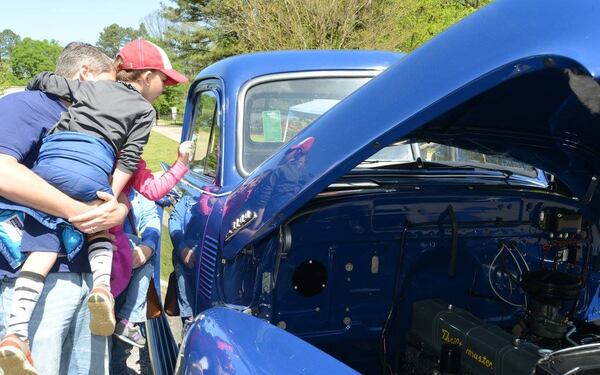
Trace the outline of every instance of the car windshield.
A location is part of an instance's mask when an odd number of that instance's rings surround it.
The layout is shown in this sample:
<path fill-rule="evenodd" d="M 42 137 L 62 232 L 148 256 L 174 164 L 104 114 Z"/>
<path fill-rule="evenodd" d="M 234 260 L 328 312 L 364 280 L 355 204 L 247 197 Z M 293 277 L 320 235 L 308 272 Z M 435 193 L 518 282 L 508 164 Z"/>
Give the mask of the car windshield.
<path fill-rule="evenodd" d="M 239 152 L 241 156 L 241 174 L 248 174 L 302 130 L 347 96 L 370 80 L 370 76 L 354 76 L 342 77 L 336 76 L 281 79 L 261 83 L 250 87 L 245 96 L 242 126 L 242 146 Z M 435 163 L 436 168 L 475 168 L 513 173 L 533 177 L 537 177 L 537 169 L 508 157 L 497 155 L 490 155 L 439 144 L 420 142 L 415 143 L 401 142 L 384 148 L 360 164 L 357 168 L 392 168 L 417 161 Z"/>
<path fill-rule="evenodd" d="M 438 167 L 459 168 L 469 167 L 469 168 L 490 170 L 507 171 L 531 177 L 537 177 L 537 171 L 534 167 L 505 156 L 497 155 L 489 155 L 473 151 L 461 149 L 456 147 L 432 143 L 419 142 L 411 143 L 405 142 L 391 145 L 384 148 L 367 159 L 357 167 L 360 168 L 378 168 L 383 167 L 388 168 L 418 161 L 425 163 L 430 162 Z"/>
<path fill-rule="evenodd" d="M 303 129 L 344 98 L 370 80 L 370 76 L 358 76 L 306 78 L 271 81 L 252 86 L 246 93 L 243 121 L 243 137 L 241 153 L 242 172 L 249 173 Z"/>

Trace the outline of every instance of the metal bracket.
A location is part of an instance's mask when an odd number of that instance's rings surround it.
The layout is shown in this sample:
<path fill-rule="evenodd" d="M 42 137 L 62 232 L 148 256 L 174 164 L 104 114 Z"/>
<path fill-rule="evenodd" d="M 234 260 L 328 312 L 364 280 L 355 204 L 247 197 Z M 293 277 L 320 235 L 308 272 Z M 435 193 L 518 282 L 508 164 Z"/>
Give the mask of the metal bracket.
<path fill-rule="evenodd" d="M 586 205 L 590 203 L 595 193 L 596 189 L 598 185 L 598 180 L 597 176 L 592 176 L 592 177 L 582 203 Z"/>

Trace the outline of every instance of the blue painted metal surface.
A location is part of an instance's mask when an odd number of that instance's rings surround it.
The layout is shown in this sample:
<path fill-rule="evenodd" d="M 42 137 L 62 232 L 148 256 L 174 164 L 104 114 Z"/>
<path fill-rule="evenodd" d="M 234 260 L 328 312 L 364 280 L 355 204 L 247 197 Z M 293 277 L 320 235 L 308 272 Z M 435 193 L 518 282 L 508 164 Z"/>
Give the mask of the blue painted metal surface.
<path fill-rule="evenodd" d="M 588 287 L 585 292 L 586 296 L 591 299 L 583 317 L 582 318 L 589 322 L 596 321 L 600 319 L 600 273 L 595 273 L 590 277 L 590 281 L 588 283 Z"/>
<path fill-rule="evenodd" d="M 589 36 L 600 36 L 600 24 L 594 21 L 600 14 L 600 4 L 594 1 L 583 1 L 575 8 L 560 0 L 551 1 L 536 0 L 532 1 L 498 1 L 469 17 L 400 61 L 319 118 L 296 137 L 296 141 L 286 146 L 250 175 L 228 199 L 228 205 L 241 208 L 225 212 L 223 223 L 225 229 L 247 208 L 259 210 L 252 198 L 260 191 L 253 187 L 286 165 L 294 144 L 312 138 L 315 145 L 308 153 L 293 193 L 286 199 L 275 199 L 268 202 L 266 209 L 272 214 L 261 217 L 254 230 L 241 232 L 225 245 L 225 252 L 230 255 L 266 234 L 327 186 L 382 147 L 410 134 L 457 106 L 505 81 L 546 69 L 547 58 L 552 58 L 556 67 L 582 68 L 594 75 L 600 72 L 600 50 L 594 46 L 597 39 Z M 572 143 L 568 136 L 583 129 L 574 128 L 547 141 L 548 123 L 544 133 L 540 133 L 540 124 L 516 122 L 512 125 L 522 131 L 511 139 L 505 139 L 504 148 L 512 142 L 516 149 L 524 144 L 536 145 L 535 152 L 520 155 L 521 159 L 536 165 L 561 149 L 563 142 L 570 145 L 570 152 L 587 154 L 591 146 L 584 144 L 600 137 L 600 129 L 586 129 L 584 138 Z M 596 162 L 581 166 L 582 170 L 563 171 L 564 164 L 542 166 L 560 176 L 564 173 L 566 182 L 579 193 L 584 192 L 592 175 L 600 171 L 596 169 L 600 164 Z M 504 133 L 516 130 L 507 123 L 505 128 L 484 129 L 490 132 L 487 139 L 492 141 Z M 469 132 L 455 137 L 469 137 Z M 551 112 L 544 112 L 540 117 L 549 116 Z M 592 154 L 595 162 L 599 155 Z M 555 111 L 555 107 L 545 110 Z"/>
<path fill-rule="evenodd" d="M 183 134 L 189 136 L 196 87 L 211 79 L 220 97 L 221 150 L 219 172 L 216 182 L 193 181 L 198 199 L 208 199 L 211 209 L 198 237 L 207 256 L 196 259 L 197 291 L 194 312 L 211 312 L 188 333 L 181 368 L 190 373 L 207 362 L 228 372 L 233 368 L 243 372 L 270 365 L 261 345 L 247 345 L 255 339 L 253 329 L 227 331 L 229 326 L 239 327 L 240 313 L 210 308 L 215 305 L 234 305 L 239 309 L 251 306 L 258 316 L 273 323 L 283 322 L 291 332 L 351 363 L 362 369 L 379 362 L 377 355 L 369 357 L 362 348 L 378 351 L 384 322 L 393 302 L 395 277 L 400 278 L 402 305 L 390 347 L 402 349 L 408 328 L 411 301 L 439 296 L 459 306 L 466 306 L 482 319 L 507 328 L 523 310 L 500 303 L 492 294 L 486 276 L 500 241 L 514 240 L 529 266 L 543 267 L 539 252 L 546 238 L 534 224 L 543 207 L 557 207 L 583 213 L 595 223 L 598 217 L 597 198 L 589 205 L 582 199 L 592 177 L 600 172 L 600 156 L 594 141 L 600 138 L 600 127 L 579 128 L 549 121 L 569 95 L 562 69 L 576 69 L 595 78 L 600 72 L 600 51 L 595 45 L 600 33 L 600 4 L 593 0 L 581 1 L 576 7 L 565 0 L 498 0 L 401 60 L 306 128 L 244 180 L 235 168 L 235 126 L 239 88 L 247 81 L 261 75 L 302 70 L 374 68 L 376 60 L 352 67 L 321 51 L 312 56 L 320 58 L 308 64 L 302 52 L 267 53 L 230 59 L 201 71 L 189 93 Z M 477 172 L 452 180 L 451 173 L 421 171 L 417 177 L 401 173 L 395 183 L 390 176 L 377 176 L 383 186 L 362 191 L 320 193 L 365 159 L 392 142 L 415 138 L 511 156 L 554 173 L 573 195 L 549 193 L 543 174 L 536 178 Z M 294 272 L 305 260 L 325 265 L 329 279 L 315 296 L 300 296 L 293 286 Z M 446 211 L 451 204 L 460 223 L 456 275 L 449 277 L 451 230 Z M 498 279 L 493 282 L 518 305 L 525 297 L 505 280 Z M 255 215 L 250 225 L 227 236 L 230 229 L 248 210 Z M 286 230 L 293 245 L 290 253 L 281 256 Z M 383 66 L 400 56 L 372 55 Z M 297 344 L 297 353 L 312 352 L 313 347 Z M 597 255 L 597 247 L 585 245 L 585 254 Z M 377 256 L 377 273 L 365 268 Z M 590 277 L 590 298 L 598 280 Z"/>
<path fill-rule="evenodd" d="M 163 310 L 159 317 L 147 320 L 146 325 L 147 343 L 151 361 L 152 371 L 154 375 L 168 375 L 173 373 L 178 348 Z M 161 295 L 161 278 L 160 276 L 161 244 L 159 241 L 153 258 L 154 266 L 153 285 L 159 297 L 160 309 L 162 310 Z M 164 212 L 163 208 L 170 205 L 168 197 L 165 197 L 157 203 L 157 213 L 160 221 L 162 222 Z"/>
<path fill-rule="evenodd" d="M 260 306 L 261 317 L 273 317 L 272 323 L 285 322 L 287 330 L 330 353 L 335 353 L 352 367 L 371 373 L 374 369 L 357 362 L 377 362 L 377 357 L 367 359 L 366 350 L 340 350 L 357 342 L 369 342 L 370 350 L 379 351 L 383 324 L 396 296 L 402 302 L 389 347 L 404 348 L 411 321 L 412 302 L 430 298 L 443 298 L 447 303 L 466 308 L 482 319 L 507 329 L 511 328 L 525 310 L 504 304 L 494 295 L 488 282 L 488 270 L 501 242 L 514 241 L 531 269 L 540 267 L 540 247 L 547 243 L 542 229 L 532 226 L 541 211 L 549 207 L 577 211 L 582 207 L 575 202 L 547 191 L 482 185 L 473 180 L 466 184 L 448 184 L 446 178 L 422 180 L 407 178 L 393 188 L 368 190 L 346 195 L 327 193 L 316 199 L 286 223 L 292 237 L 292 248 L 279 266 L 276 291 L 268 294 L 259 289 L 239 299 L 233 292 L 223 298 L 225 302 L 243 305 Z M 328 275 L 323 290 L 311 297 L 300 295 L 295 288 L 294 275 L 302 264 L 308 261 L 326 266 Z M 220 271 L 230 290 L 237 290 L 253 276 L 247 264 L 243 270 L 246 280 L 239 277 L 240 269 L 250 256 L 239 256 Z M 270 262 L 278 250 L 277 237 L 256 245 L 252 256 L 264 260 L 257 266 L 256 275 L 273 271 L 276 267 Z M 447 275 L 450 260 L 452 231 L 446 212 L 449 205 L 453 206 L 458 224 L 458 245 L 456 273 L 452 278 Z M 508 277 L 493 277 L 496 288 L 514 304 L 523 304 L 525 296 L 522 291 L 509 285 Z M 396 274 L 401 278 L 397 292 L 394 286 Z M 343 317 L 351 318 L 351 327 L 344 324 Z M 377 258 L 377 270 L 372 272 L 373 258 Z M 509 268 L 513 273 L 518 271 L 510 260 Z M 501 269 L 497 263 L 492 274 Z M 578 275 L 579 269 L 573 269 L 571 274 Z M 593 249 L 585 247 L 586 254 Z"/>
<path fill-rule="evenodd" d="M 203 312 L 194 322 L 186 335 L 185 345 L 180 354 L 180 360 L 195 365 L 185 368 L 179 367 L 178 374 L 340 374 L 357 374 L 356 372 L 323 352 L 309 345 L 291 334 L 257 318 L 226 308 L 213 308 Z"/>
<path fill-rule="evenodd" d="M 236 168 L 235 163 L 236 138 L 235 127 L 238 109 L 237 104 L 238 95 L 243 85 L 250 80 L 261 76 L 285 73 L 334 71 L 362 71 L 383 70 L 403 56 L 404 54 L 380 51 L 276 51 L 272 52 L 249 54 L 228 58 L 212 65 L 200 72 L 191 86 L 187 100 L 182 133 L 182 141 L 191 137 L 192 113 L 196 98 L 196 89 L 206 82 L 215 82 L 218 88 L 220 109 L 219 117 L 222 128 L 221 139 L 221 157 L 215 185 L 220 188 L 219 192 L 228 192 L 240 182 L 241 178 Z"/>

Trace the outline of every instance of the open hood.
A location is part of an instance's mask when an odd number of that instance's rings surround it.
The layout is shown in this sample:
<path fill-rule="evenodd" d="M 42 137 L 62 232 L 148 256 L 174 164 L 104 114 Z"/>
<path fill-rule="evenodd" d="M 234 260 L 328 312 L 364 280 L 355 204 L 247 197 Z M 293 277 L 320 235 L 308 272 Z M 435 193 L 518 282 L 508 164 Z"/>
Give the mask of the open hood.
<path fill-rule="evenodd" d="M 553 173 L 577 197 L 583 200 L 593 178 L 600 173 L 600 148 L 595 145 L 600 138 L 600 115 L 596 114 L 593 98 L 600 103 L 599 89 L 594 80 L 600 72 L 600 1 L 582 0 L 575 3 L 567 0 L 499 0 L 462 21 L 391 67 L 323 115 L 258 168 L 229 196 L 225 205 L 222 236 L 225 257 L 230 258 L 245 246 L 270 232 L 327 186 L 384 146 L 404 138 L 414 138 L 510 156 Z"/>

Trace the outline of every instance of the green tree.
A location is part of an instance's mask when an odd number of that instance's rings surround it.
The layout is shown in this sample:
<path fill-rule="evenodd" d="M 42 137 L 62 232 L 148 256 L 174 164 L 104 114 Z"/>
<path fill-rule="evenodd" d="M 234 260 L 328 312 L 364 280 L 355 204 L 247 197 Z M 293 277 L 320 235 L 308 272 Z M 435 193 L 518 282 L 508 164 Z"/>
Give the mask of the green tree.
<path fill-rule="evenodd" d="M 171 46 L 185 63 L 184 68 L 187 74 L 193 74 L 203 67 L 222 58 L 239 53 L 264 50 L 325 48 L 330 49 L 380 49 L 410 51 L 458 20 L 491 1 L 486 0 L 261 0 L 174 0 L 175 5 L 164 9 L 164 15 L 172 22 L 167 31 Z"/>
<path fill-rule="evenodd" d="M 12 50 L 10 61 L 11 70 L 15 77 L 22 83 L 26 81 L 41 71 L 53 71 L 55 68 L 55 62 L 62 50 L 61 46 L 54 40 L 36 40 L 29 38 L 24 38 L 21 42 L 15 45 Z"/>
<path fill-rule="evenodd" d="M 173 5 L 163 9 L 162 14 L 169 22 L 160 24 L 160 34 L 166 36 L 159 41 L 187 76 L 193 77 L 202 68 L 216 61 L 232 55 L 253 51 L 287 49 L 380 49 L 410 52 L 449 26 L 493 0 L 271 0 L 172 0 Z M 180 107 L 186 96 L 167 92 L 154 106 L 160 111 L 166 111 L 175 101 Z M 152 18 L 148 18 L 150 25 L 156 21 Z"/>
<path fill-rule="evenodd" d="M 399 20 L 403 30 L 402 37 L 399 41 L 399 49 L 405 52 L 411 51 L 418 47 L 453 24 L 480 8 L 490 3 L 493 0 L 396 0 L 397 3 L 403 4 L 406 8 Z"/>
<path fill-rule="evenodd" d="M 185 99 L 186 95 L 189 85 L 178 85 L 174 86 L 167 86 L 163 92 L 163 94 L 153 102 L 153 105 L 159 115 L 159 119 L 166 115 L 168 120 L 170 119 L 171 107 L 175 107 L 178 109 L 178 113 L 182 115 L 185 105 Z"/>
<path fill-rule="evenodd" d="M 20 36 L 15 33 L 9 29 L 4 29 L 0 34 L 0 63 L 7 60 L 10 56 L 13 47 L 21 40 Z"/>
<path fill-rule="evenodd" d="M 140 28 L 136 29 L 131 27 L 124 28 L 115 23 L 104 28 L 100 34 L 96 46 L 109 56 L 111 57 L 115 57 L 122 46 L 128 42 L 140 37 L 145 37 L 147 33 L 145 26 L 141 23 Z"/>
<path fill-rule="evenodd" d="M 211 63 L 232 55 L 244 52 L 238 45 L 238 38 L 236 34 L 223 29 L 220 25 L 222 20 L 231 19 L 227 12 L 229 8 L 220 8 L 214 4 L 212 0 L 175 0 L 175 5 L 164 9 L 164 16 L 172 22 L 167 28 L 165 35 L 171 49 L 176 52 L 177 59 L 181 61 L 183 73 L 189 76 L 193 76 L 203 67 Z M 228 3 L 232 0 L 222 0 Z"/>
<path fill-rule="evenodd" d="M 12 73 L 12 72 L 9 65 L 7 64 L 0 64 L 0 95 L 2 94 L 3 88 L 14 85 L 17 80 L 16 79 Z"/>

